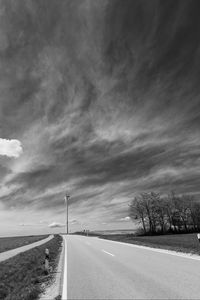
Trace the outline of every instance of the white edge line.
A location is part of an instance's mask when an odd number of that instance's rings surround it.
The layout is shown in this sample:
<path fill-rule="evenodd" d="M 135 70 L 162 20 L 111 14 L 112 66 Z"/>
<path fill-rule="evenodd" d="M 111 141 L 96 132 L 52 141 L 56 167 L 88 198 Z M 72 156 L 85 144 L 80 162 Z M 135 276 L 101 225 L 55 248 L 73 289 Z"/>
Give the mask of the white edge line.
<path fill-rule="evenodd" d="M 189 259 L 198 260 L 200 261 L 200 256 L 193 254 L 177 252 L 172 250 L 167 250 L 158 248 L 154 248 L 146 246 L 138 245 L 134 244 L 126 243 L 115 241 L 105 239 L 101 239 L 107 241 L 107 242 L 116 243 L 123 245 L 124 245 L 137 248 L 148 250 L 164 254 L 167 254 L 180 257 Z"/>
<path fill-rule="evenodd" d="M 114 256 L 116 255 L 111 254 L 113 253 L 108 252 L 103 249 L 102 250 L 103 252 L 109 255 Z"/>
<path fill-rule="evenodd" d="M 62 296 L 62 300 L 67 300 L 67 238 L 68 237 L 64 236 L 64 268 L 63 283 Z"/>

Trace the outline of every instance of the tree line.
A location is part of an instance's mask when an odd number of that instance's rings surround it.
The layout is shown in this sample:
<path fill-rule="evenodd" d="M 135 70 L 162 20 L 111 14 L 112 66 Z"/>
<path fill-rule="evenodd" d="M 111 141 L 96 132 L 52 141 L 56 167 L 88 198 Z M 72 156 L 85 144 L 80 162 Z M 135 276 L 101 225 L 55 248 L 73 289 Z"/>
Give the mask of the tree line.
<path fill-rule="evenodd" d="M 129 206 L 129 215 L 132 220 L 141 224 L 144 234 L 153 234 L 162 233 L 162 234 L 170 232 L 174 233 L 189 232 L 195 232 L 200 231 L 200 203 L 196 201 L 194 197 L 186 194 L 180 195 L 175 194 L 175 192 L 171 192 L 166 196 L 162 196 L 161 194 L 154 192 L 148 193 L 142 193 L 134 198 Z"/>

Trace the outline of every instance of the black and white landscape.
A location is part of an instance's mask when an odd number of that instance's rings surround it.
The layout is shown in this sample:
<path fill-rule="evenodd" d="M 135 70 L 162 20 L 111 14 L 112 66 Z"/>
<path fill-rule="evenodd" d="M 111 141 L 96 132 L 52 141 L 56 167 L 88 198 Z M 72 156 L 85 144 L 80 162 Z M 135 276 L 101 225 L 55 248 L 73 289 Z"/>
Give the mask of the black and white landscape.
<path fill-rule="evenodd" d="M 69 299 L 200 299 L 199 277 L 200 261 L 200 82 L 200 0 L 0 0 L 0 300 Z"/>
<path fill-rule="evenodd" d="M 145 191 L 157 191 L 164 195 L 172 190 L 179 194 L 187 193 L 199 196 L 200 187 L 199 182 L 200 124 L 199 113 L 200 105 L 199 92 L 200 36 L 199 1 L 182 1 L 92 0 L 39 0 L 35 1 L 27 0 L 1 0 L 0 5 L 0 173 L 1 178 L 0 199 L 0 234 L 39 233 L 51 232 L 50 226 L 62 226 L 65 221 L 63 206 L 63 198 L 67 190 L 70 194 L 70 222 L 72 231 L 84 228 L 97 229 L 129 229 L 134 227 L 128 216 L 128 205 L 135 195 Z"/>

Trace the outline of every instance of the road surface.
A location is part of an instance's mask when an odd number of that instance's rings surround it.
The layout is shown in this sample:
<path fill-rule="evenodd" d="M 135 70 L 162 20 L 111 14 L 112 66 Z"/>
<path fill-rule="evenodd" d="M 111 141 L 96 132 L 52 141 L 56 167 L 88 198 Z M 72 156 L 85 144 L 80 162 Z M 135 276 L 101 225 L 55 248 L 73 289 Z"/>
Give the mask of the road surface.
<path fill-rule="evenodd" d="M 66 255 L 66 268 L 64 274 L 63 299 L 200 299 L 200 260 L 192 259 L 175 255 L 171 255 L 153 250 L 140 247 L 135 247 L 129 244 L 118 243 L 93 237 L 87 237 L 81 236 L 69 235 L 63 237 L 67 240 Z"/>
<path fill-rule="evenodd" d="M 46 238 L 36 242 L 26 245 L 21 247 L 15 248 L 14 249 L 3 252 L 0 253 L 0 262 L 8 259 L 22 252 L 24 252 L 33 248 L 41 245 L 47 242 L 53 238 L 53 235 L 50 235 L 50 236 Z"/>

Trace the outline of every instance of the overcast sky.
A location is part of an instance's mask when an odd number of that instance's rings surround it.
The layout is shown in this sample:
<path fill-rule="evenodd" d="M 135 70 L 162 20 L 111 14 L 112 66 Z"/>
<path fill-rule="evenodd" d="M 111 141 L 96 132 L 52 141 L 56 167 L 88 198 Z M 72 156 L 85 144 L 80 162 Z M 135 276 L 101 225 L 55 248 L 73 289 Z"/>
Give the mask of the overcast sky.
<path fill-rule="evenodd" d="M 100 229 L 125 228 L 134 227 L 128 219 L 128 204 L 135 195 L 144 191 L 158 191 L 165 194 L 174 189 L 177 193 L 193 193 L 198 196 L 200 189 L 200 82 L 200 1 L 169 0 L 167 1 L 107 0 L 0 0 L 0 182 L 0 234 L 38 233 L 52 230 L 48 225 L 56 226 L 65 222 L 64 205 L 64 196 L 67 190 L 70 194 L 70 227 L 73 231 L 78 228 Z"/>

